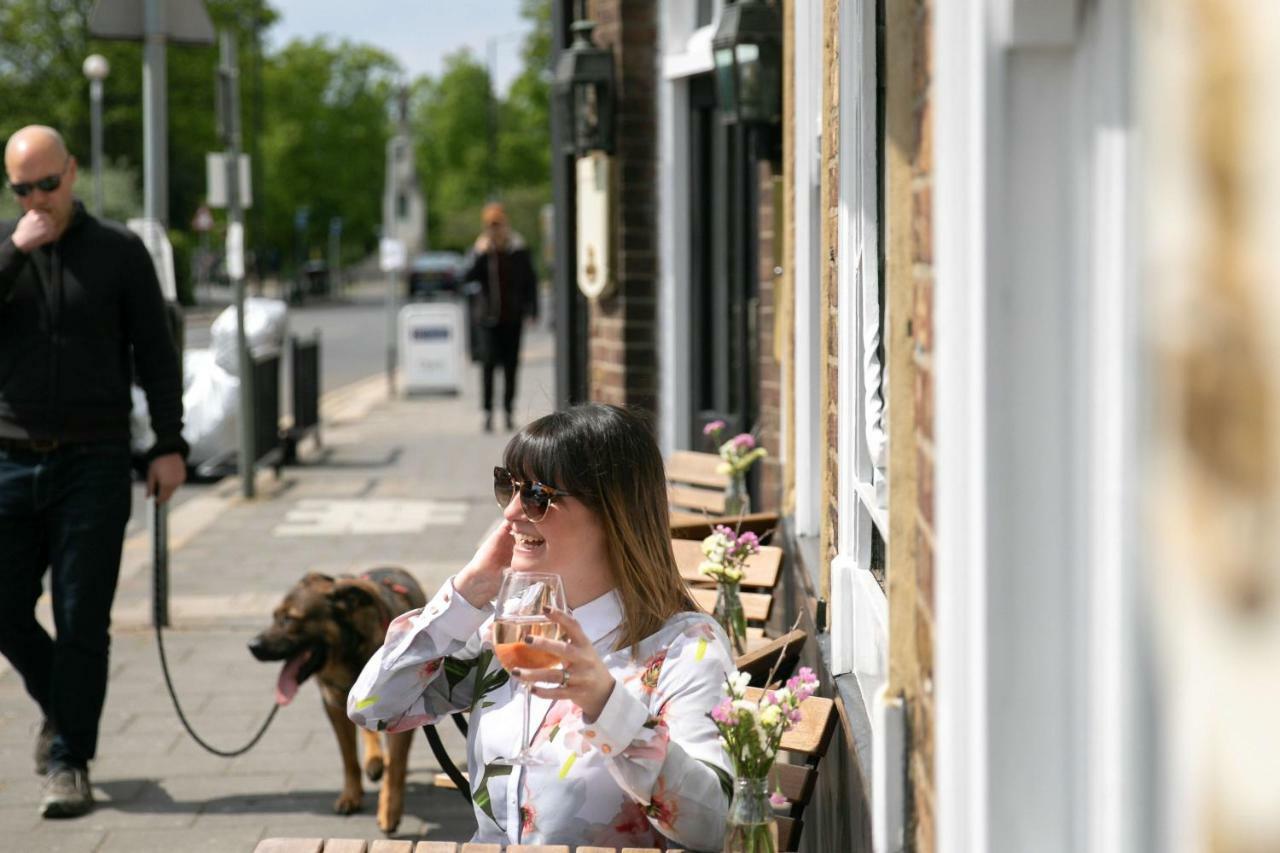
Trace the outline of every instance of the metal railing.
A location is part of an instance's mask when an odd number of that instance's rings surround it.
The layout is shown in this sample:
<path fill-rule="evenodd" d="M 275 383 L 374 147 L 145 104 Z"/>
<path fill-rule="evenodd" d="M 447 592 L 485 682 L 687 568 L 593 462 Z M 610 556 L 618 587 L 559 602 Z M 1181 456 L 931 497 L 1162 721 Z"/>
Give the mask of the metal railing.
<path fill-rule="evenodd" d="M 297 460 L 297 445 L 309 434 L 313 436 L 318 447 L 320 443 L 320 408 L 319 403 L 321 392 L 320 331 L 316 330 L 311 338 L 303 339 L 295 336 L 290 339 L 290 365 L 292 412 L 292 424 L 282 434 L 283 456 L 284 464 L 295 464 Z"/>

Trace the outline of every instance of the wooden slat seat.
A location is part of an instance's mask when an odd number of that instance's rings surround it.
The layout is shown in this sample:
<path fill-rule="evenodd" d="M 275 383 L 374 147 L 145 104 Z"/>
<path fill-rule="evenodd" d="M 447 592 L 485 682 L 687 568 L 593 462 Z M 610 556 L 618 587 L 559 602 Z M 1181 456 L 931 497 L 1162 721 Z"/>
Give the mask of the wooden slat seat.
<path fill-rule="evenodd" d="M 719 473 L 717 469 L 722 461 L 718 454 L 693 451 L 680 450 L 672 453 L 665 461 L 668 481 L 688 484 L 723 491 L 730 481 L 727 474 Z"/>
<path fill-rule="evenodd" d="M 761 551 L 748 559 L 744 571 L 744 576 L 740 584 L 744 590 L 772 590 L 778 579 L 783 557 L 783 550 L 775 546 L 762 546 Z M 699 540 L 685 539 L 672 539 L 672 547 L 681 576 L 688 584 L 714 585 L 714 580 L 700 573 L 698 569 L 704 558 Z"/>
<path fill-rule="evenodd" d="M 254 853 L 323 853 L 325 841 L 321 838 L 270 838 L 260 841 L 254 849 Z"/>
<path fill-rule="evenodd" d="M 668 484 L 668 501 L 670 506 L 692 515 L 722 516 L 724 512 L 725 502 L 723 492 L 673 484 Z"/>
<path fill-rule="evenodd" d="M 737 657 L 735 661 L 738 671 L 749 673 L 752 685 L 764 687 L 772 671 L 774 683 L 784 681 L 790 677 L 799 658 L 808 635 L 804 630 L 796 629 L 781 637 L 769 640 L 763 643 L 752 643 L 749 636 L 746 653 Z"/>
<path fill-rule="evenodd" d="M 768 620 L 772 604 L 772 595 L 761 593 L 741 592 L 740 597 L 744 613 L 748 622 L 764 623 Z M 697 587 L 691 587 L 690 590 L 696 603 L 708 613 L 713 613 L 718 592 L 715 588 Z"/>

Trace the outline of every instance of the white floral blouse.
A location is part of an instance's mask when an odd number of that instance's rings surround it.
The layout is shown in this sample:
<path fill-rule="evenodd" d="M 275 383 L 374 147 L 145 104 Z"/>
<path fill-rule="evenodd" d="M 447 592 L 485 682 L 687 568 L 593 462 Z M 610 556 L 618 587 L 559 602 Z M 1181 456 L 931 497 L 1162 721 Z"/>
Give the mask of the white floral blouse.
<path fill-rule="evenodd" d="M 639 644 L 635 659 L 628 648 L 613 650 L 623 613 L 619 597 L 612 591 L 572 612 L 616 679 L 615 689 L 597 720 L 586 724 L 580 709 L 570 701 L 533 698 L 530 727 L 534 753 L 548 763 L 523 768 L 492 763 L 520 749 L 522 700 L 481 638 L 493 611 L 476 609 L 455 591 L 450 579 L 424 608 L 403 614 L 390 623 L 383 647 L 369 660 L 348 697 L 347 713 L 356 724 L 375 730 L 401 731 L 432 723 L 457 710 L 469 710 L 468 760 L 477 828 L 473 841 L 493 843 L 535 843 L 718 850 L 722 844 L 732 770 L 709 712 L 724 697 L 725 678 L 735 671 L 723 631 L 707 614 L 680 613 Z"/>

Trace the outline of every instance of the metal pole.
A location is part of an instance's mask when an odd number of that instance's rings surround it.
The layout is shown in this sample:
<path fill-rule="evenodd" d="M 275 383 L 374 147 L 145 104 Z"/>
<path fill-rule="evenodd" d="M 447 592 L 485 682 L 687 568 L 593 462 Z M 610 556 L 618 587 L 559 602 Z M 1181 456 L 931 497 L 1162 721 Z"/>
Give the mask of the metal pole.
<path fill-rule="evenodd" d="M 167 192 L 168 187 L 167 166 L 167 129 L 166 14 L 167 0 L 145 0 L 145 34 L 143 80 L 144 120 L 144 175 L 145 217 L 164 224 L 168 223 Z"/>
<path fill-rule="evenodd" d="M 342 222 L 340 218 L 335 217 L 330 219 L 329 236 L 329 255 L 328 272 L 330 284 L 330 293 L 335 296 L 340 295 L 341 266 L 341 242 Z"/>
<path fill-rule="evenodd" d="M 96 216 L 101 217 L 103 208 L 103 145 L 102 122 L 102 106 L 103 84 L 101 80 L 91 79 L 90 84 L 91 116 L 91 147 L 94 173 L 93 192 L 93 211 Z"/>
<path fill-rule="evenodd" d="M 221 60 L 220 77 L 225 90 L 223 101 L 226 111 L 224 118 L 227 148 L 225 157 L 229 231 L 239 232 L 241 243 L 234 249 L 243 253 L 243 214 L 241 206 L 239 164 L 241 150 L 237 56 L 234 34 L 226 29 L 220 35 Z M 242 484 L 242 493 L 245 498 L 253 498 L 255 493 L 254 474 L 256 455 L 254 444 L 254 426 L 253 365 L 245 334 L 245 284 L 244 271 L 229 264 L 228 269 L 232 276 L 236 304 L 238 360 L 240 379 L 240 416 L 239 421 L 240 441 L 239 468 Z"/>
<path fill-rule="evenodd" d="M 394 398 L 396 394 L 395 376 L 397 356 L 396 328 L 398 293 L 397 294 L 398 276 L 397 271 L 389 271 L 387 275 L 387 339 L 386 362 L 388 393 L 389 398 Z"/>
<path fill-rule="evenodd" d="M 254 11 L 254 27 L 253 31 L 254 47 L 253 68 L 252 129 L 251 148 L 253 203 L 252 214 L 253 218 L 255 287 L 258 295 L 263 294 L 263 274 L 264 260 L 262 250 L 265 243 L 265 218 L 266 200 L 264 191 L 265 165 L 261 152 L 264 101 L 263 90 L 263 50 L 262 27 L 265 14 L 263 0 L 257 0 Z"/>
<path fill-rule="evenodd" d="M 496 49 L 498 37 L 494 35 L 487 40 L 488 77 L 487 124 L 488 170 L 489 196 L 491 200 L 497 197 L 497 135 L 498 127 L 496 81 L 495 77 L 497 60 Z"/>

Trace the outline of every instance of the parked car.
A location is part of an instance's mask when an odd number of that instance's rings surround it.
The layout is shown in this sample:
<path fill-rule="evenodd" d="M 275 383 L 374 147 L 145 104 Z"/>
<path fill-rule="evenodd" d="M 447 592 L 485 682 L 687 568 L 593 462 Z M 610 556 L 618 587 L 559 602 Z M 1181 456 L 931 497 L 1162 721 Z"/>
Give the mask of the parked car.
<path fill-rule="evenodd" d="M 408 280 L 408 298 L 413 299 L 432 298 L 444 293 L 456 292 L 460 284 L 459 280 L 463 270 L 463 257 L 456 252 L 444 251 L 432 251 L 419 254 L 412 260 Z"/>

